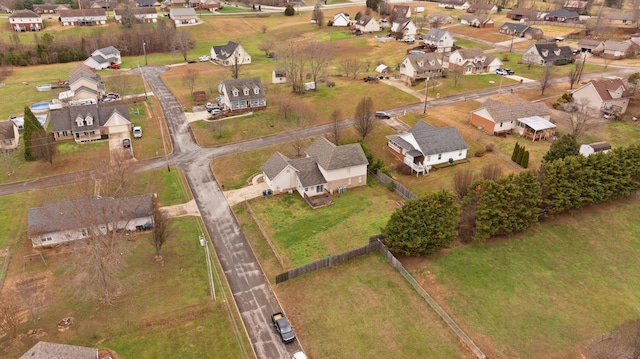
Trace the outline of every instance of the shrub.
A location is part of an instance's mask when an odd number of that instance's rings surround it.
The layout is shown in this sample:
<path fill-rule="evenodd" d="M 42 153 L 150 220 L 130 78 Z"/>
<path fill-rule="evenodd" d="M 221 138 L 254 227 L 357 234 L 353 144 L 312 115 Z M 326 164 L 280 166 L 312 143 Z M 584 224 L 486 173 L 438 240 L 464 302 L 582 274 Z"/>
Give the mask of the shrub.
<path fill-rule="evenodd" d="M 481 149 L 477 151 L 476 151 L 474 155 L 476 156 L 474 157 L 480 157 L 484 156 L 485 152 L 485 149 Z"/>
<path fill-rule="evenodd" d="M 285 9 L 284 14 L 286 16 L 291 16 L 295 15 L 295 10 L 293 6 L 291 5 L 287 5 Z"/>
<path fill-rule="evenodd" d="M 495 148 L 495 144 L 487 144 L 485 147 L 485 151 L 489 153 L 493 152 Z"/>

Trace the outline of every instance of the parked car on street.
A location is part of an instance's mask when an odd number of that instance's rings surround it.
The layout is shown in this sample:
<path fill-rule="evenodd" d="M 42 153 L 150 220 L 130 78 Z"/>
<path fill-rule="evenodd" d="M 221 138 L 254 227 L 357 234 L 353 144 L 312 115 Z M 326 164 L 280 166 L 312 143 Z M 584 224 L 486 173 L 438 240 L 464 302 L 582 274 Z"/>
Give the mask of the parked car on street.
<path fill-rule="evenodd" d="M 272 320 L 274 327 L 278 332 L 281 338 L 284 343 L 292 343 L 295 339 L 295 334 L 288 320 L 282 312 L 277 312 L 272 315 Z"/>

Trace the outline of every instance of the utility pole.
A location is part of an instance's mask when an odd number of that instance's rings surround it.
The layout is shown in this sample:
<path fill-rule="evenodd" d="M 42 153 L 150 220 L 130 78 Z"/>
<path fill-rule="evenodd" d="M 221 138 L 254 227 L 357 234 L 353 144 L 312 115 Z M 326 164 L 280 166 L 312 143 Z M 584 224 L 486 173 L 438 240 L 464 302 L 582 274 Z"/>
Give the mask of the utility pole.
<path fill-rule="evenodd" d="M 427 109 L 428 91 L 428 82 L 430 78 L 428 76 L 425 81 L 425 96 L 424 107 L 423 114 L 427 115 L 426 114 Z"/>
<path fill-rule="evenodd" d="M 211 259 L 208 246 L 208 242 L 203 234 L 202 233 L 199 237 L 199 241 L 202 247 L 203 245 L 205 252 L 208 275 L 208 276 L 210 287 L 210 291 L 212 300 L 216 300 L 214 284 L 212 273 L 212 268 Z"/>
<path fill-rule="evenodd" d="M 143 52 L 145 60 L 145 66 L 148 66 L 148 64 L 146 52 L 146 43 L 143 39 Z"/>

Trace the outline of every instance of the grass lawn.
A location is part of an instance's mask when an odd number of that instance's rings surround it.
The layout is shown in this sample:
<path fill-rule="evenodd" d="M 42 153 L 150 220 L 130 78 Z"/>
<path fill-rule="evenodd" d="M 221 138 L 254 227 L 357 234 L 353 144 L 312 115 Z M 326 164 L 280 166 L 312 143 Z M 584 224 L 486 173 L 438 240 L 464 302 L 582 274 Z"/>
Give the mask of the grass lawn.
<path fill-rule="evenodd" d="M 305 347 L 308 356 L 315 358 L 472 358 L 471 354 L 464 349 L 452 332 L 396 270 L 379 254 L 369 254 L 338 265 L 299 277 L 278 285 L 274 290 L 286 308 L 298 337 Z"/>
<path fill-rule="evenodd" d="M 483 43 L 461 38 L 456 38 L 455 41 L 455 45 L 459 46 L 463 48 L 479 48 L 483 50 L 487 50 L 492 48 L 492 47 Z"/>
<path fill-rule="evenodd" d="M 453 35 L 458 34 L 472 37 L 495 43 L 510 40 L 511 38 L 510 36 L 499 33 L 499 25 L 496 19 L 496 28 L 477 28 L 469 26 L 459 25 L 461 26 L 452 26 L 447 28 L 447 31 L 450 31 Z M 467 46 L 462 45 L 462 39 L 456 39 L 456 45 L 465 47 Z"/>
<path fill-rule="evenodd" d="M 392 212 L 398 208 L 397 202 L 401 198 L 389 191 L 376 180 L 371 178 L 367 186 L 350 189 L 346 194 L 334 195 L 334 203 L 330 206 L 312 210 L 297 192 L 264 198 L 249 203 L 285 262 L 285 268 L 293 268 L 335 254 L 367 244 L 369 236 L 380 233 L 380 228 L 385 225 Z"/>
<path fill-rule="evenodd" d="M 434 258 L 414 258 L 402 260 L 408 268 L 439 301 L 490 357 L 548 358 L 578 357 L 590 341 L 625 321 L 637 318 L 640 304 L 640 280 L 636 274 L 640 267 L 637 259 L 640 254 L 640 225 L 635 217 L 640 208 L 636 198 L 589 208 L 573 215 L 564 215 L 536 226 L 525 233 L 508 238 L 499 238 L 482 245 L 458 246 Z"/>

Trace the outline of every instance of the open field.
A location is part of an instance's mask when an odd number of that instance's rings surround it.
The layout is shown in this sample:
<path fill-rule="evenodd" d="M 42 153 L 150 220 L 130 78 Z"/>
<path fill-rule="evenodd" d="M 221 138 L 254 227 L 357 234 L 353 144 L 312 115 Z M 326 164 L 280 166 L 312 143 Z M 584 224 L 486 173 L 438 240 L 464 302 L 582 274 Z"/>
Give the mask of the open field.
<path fill-rule="evenodd" d="M 287 309 L 297 334 L 311 358 L 452 358 L 472 358 L 471 354 L 466 351 L 451 331 L 395 269 L 390 266 L 380 254 L 369 254 L 338 265 L 285 282 L 275 287 L 278 296 Z"/>
<path fill-rule="evenodd" d="M 68 187 L 0 197 L 0 205 L 12 211 L 2 211 L 1 223 L 12 223 L 0 235 L 0 248 L 11 248 L 11 260 L 2 298 L 7 298 L 13 294 L 16 280 L 36 278 L 42 283 L 41 295 L 46 299 L 44 306 L 38 309 L 39 322 L 33 324 L 24 312 L 25 322 L 19 326 L 20 341 L 11 341 L 6 337 L 0 338 L 1 356 L 17 357 L 38 341 L 42 340 L 112 349 L 123 357 L 162 357 L 168 353 L 177 358 L 210 357 L 224 358 L 241 357 L 241 347 L 250 351 L 250 345 L 243 333 L 237 339 L 231 327 L 230 319 L 241 325 L 237 316 L 229 316 L 230 295 L 224 281 L 220 282 L 223 273 L 216 267 L 218 301 L 212 302 L 209 297 L 205 260 L 198 239 L 203 224 L 193 216 L 171 220 L 173 234 L 162 250 L 163 264 L 154 261 L 154 248 L 148 242 L 151 233 L 134 233 L 125 244 L 128 267 L 123 277 L 124 290 L 112 306 L 101 306 L 94 302 L 85 302 L 78 299 L 72 283 L 77 275 L 72 266 L 75 261 L 73 247 L 63 246 L 42 251 L 48 266 L 33 257 L 24 261 L 21 256 L 33 253 L 30 242 L 27 238 L 27 210 L 48 201 L 69 198 Z M 136 183 L 132 183 L 134 193 L 157 193 L 162 206 L 186 202 L 190 197 L 183 187 L 180 171 L 155 170 L 136 175 Z M 57 331 L 56 324 L 59 320 L 70 315 L 76 322 L 68 331 Z M 23 335 L 29 329 L 38 329 L 37 335 Z"/>
<path fill-rule="evenodd" d="M 429 292 L 435 296 L 489 357 L 550 358 L 577 358 L 590 341 L 625 321 L 637 318 L 637 308 L 640 304 L 640 284 L 635 274 L 640 268 L 637 258 L 640 253 L 640 225 L 635 218 L 639 207 L 637 194 L 635 198 L 588 208 L 573 215 L 564 215 L 536 226 L 527 232 L 507 238 L 497 238 L 485 244 L 456 247 L 434 258 L 407 258 L 402 261 Z"/>

